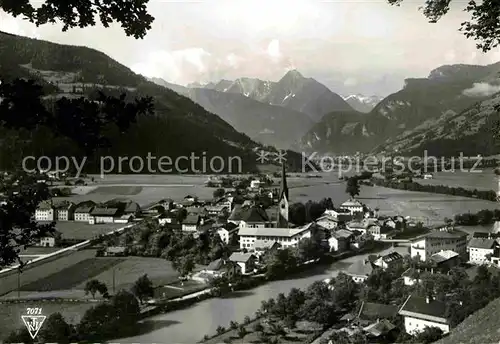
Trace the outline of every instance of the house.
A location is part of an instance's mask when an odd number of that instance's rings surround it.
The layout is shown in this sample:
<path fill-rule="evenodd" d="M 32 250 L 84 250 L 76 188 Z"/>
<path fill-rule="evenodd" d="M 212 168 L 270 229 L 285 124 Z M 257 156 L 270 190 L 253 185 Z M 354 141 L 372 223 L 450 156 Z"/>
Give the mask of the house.
<path fill-rule="evenodd" d="M 225 276 L 231 278 L 236 275 L 241 273 L 241 267 L 236 263 L 229 260 L 224 259 L 220 258 L 211 262 L 202 272 L 206 273 L 214 277 L 218 277 Z"/>
<path fill-rule="evenodd" d="M 132 222 L 135 218 L 135 216 L 131 214 L 125 214 L 120 217 L 116 218 L 114 218 L 114 223 L 122 223 L 124 224 Z"/>
<path fill-rule="evenodd" d="M 375 265 L 367 259 L 362 259 L 364 260 L 359 260 L 355 262 L 347 269 L 346 274 L 351 277 L 357 283 L 361 283 L 365 281 L 372 274 L 375 269 Z"/>
<path fill-rule="evenodd" d="M 423 179 L 427 180 L 429 179 L 433 179 L 433 174 L 429 173 L 425 174 L 424 173 Z"/>
<path fill-rule="evenodd" d="M 111 246 L 107 247 L 104 253 L 105 256 L 125 256 L 126 254 L 126 247 L 124 246 Z"/>
<path fill-rule="evenodd" d="M 412 258 L 417 257 L 422 261 L 426 261 L 434 254 L 446 250 L 451 250 L 461 255 L 466 253 L 467 237 L 467 233 L 450 228 L 445 227 L 431 232 L 412 240 L 410 248 L 410 254 Z"/>
<path fill-rule="evenodd" d="M 411 286 L 415 285 L 416 283 L 420 283 L 421 279 L 420 278 L 420 269 L 409 268 L 408 269 L 404 271 L 401 277 L 403 278 L 404 285 Z"/>
<path fill-rule="evenodd" d="M 355 235 L 351 232 L 345 229 L 341 229 L 332 233 L 331 237 L 328 240 L 329 245 L 330 249 L 331 252 L 335 251 L 336 252 L 343 252 L 349 250 L 350 246 L 350 244 L 354 236 Z"/>
<path fill-rule="evenodd" d="M 284 247 L 297 247 L 299 241 L 305 238 L 311 238 L 311 231 L 313 223 L 311 223 L 304 226 L 293 228 L 275 228 L 253 227 L 240 227 L 238 234 L 240 238 L 240 249 L 255 250 L 255 244 L 256 240 L 264 240 L 277 242 Z"/>
<path fill-rule="evenodd" d="M 363 328 L 363 330 L 366 334 L 369 339 L 374 340 L 387 336 L 396 329 L 396 326 L 386 319 L 378 319 L 377 321 Z"/>
<path fill-rule="evenodd" d="M 117 208 L 107 208 L 95 207 L 90 213 L 89 225 L 90 224 L 115 223 L 114 222 L 116 217 L 117 218 L 118 217 L 119 209 Z"/>
<path fill-rule="evenodd" d="M 129 202 L 126 206 L 123 211 L 123 214 L 128 215 L 136 215 L 140 213 L 141 212 L 141 208 L 138 203 L 134 202 Z"/>
<path fill-rule="evenodd" d="M 54 233 L 48 233 L 44 236 L 40 238 L 39 246 L 44 247 L 55 247 L 58 243 L 61 237 L 61 233 L 56 231 L 52 232 Z"/>
<path fill-rule="evenodd" d="M 185 207 L 188 215 L 197 215 L 203 217 L 205 217 L 208 213 L 205 207 L 195 206 Z"/>
<path fill-rule="evenodd" d="M 249 274 L 254 272 L 256 260 L 256 256 L 250 253 L 246 253 L 234 252 L 229 258 L 229 260 L 236 263 L 240 266 L 242 275 L 243 274 Z"/>
<path fill-rule="evenodd" d="M 74 203 L 70 202 L 62 202 L 54 206 L 55 212 L 55 216 L 57 221 L 72 221 L 74 218 L 74 212 L 76 207 Z"/>
<path fill-rule="evenodd" d="M 392 252 L 378 258 L 373 264 L 383 269 L 394 268 L 402 264 L 403 260 L 403 256 L 397 252 Z"/>
<path fill-rule="evenodd" d="M 231 242 L 234 236 L 238 234 L 239 227 L 233 223 L 227 223 L 227 224 L 219 228 L 217 231 L 220 237 L 222 242 L 223 242 L 227 245 Z"/>
<path fill-rule="evenodd" d="M 275 251 L 280 249 L 282 245 L 277 242 L 278 241 L 268 240 L 259 239 L 255 241 L 254 246 L 254 250 L 256 254 L 262 254 L 266 252 L 275 252 Z"/>
<path fill-rule="evenodd" d="M 495 251 L 499 247 L 498 243 L 495 239 L 491 238 L 472 238 L 469 243 L 467 249 L 469 252 L 469 259 L 470 263 L 475 264 L 482 264 L 489 263 L 489 257 L 493 256 Z"/>
<path fill-rule="evenodd" d="M 460 262 L 460 255 L 456 252 L 449 250 L 444 250 L 434 254 L 430 257 L 430 261 L 433 267 L 442 272 L 448 272 L 452 267 L 457 266 Z"/>
<path fill-rule="evenodd" d="M 250 188 L 253 190 L 258 190 L 260 188 L 261 184 L 260 180 L 252 180 L 250 183 Z"/>
<path fill-rule="evenodd" d="M 318 225 L 328 230 L 332 230 L 337 228 L 338 226 L 338 219 L 335 217 L 331 215 L 323 215 L 315 221 L 317 225 Z"/>
<path fill-rule="evenodd" d="M 84 205 L 76 208 L 74 212 L 74 220 L 78 222 L 85 222 L 89 223 L 91 218 L 91 212 L 94 208 L 94 206 L 88 206 Z"/>
<path fill-rule="evenodd" d="M 264 209 L 258 206 L 254 206 L 243 210 L 239 224 L 240 228 L 267 228 L 274 227 L 274 223 L 270 220 L 268 215 Z"/>
<path fill-rule="evenodd" d="M 404 324 L 405 330 L 409 335 L 414 335 L 422 331 L 427 327 L 437 327 L 441 329 L 445 335 L 450 331 L 450 319 L 446 316 L 447 310 L 446 303 L 434 299 L 430 297 L 425 298 L 412 295 L 410 295 L 400 309 L 399 313 L 404 319 Z"/>
<path fill-rule="evenodd" d="M 377 303 L 367 302 L 363 301 L 360 306 L 356 313 L 351 313 L 346 315 L 344 319 L 350 322 L 358 325 L 365 326 L 371 324 L 375 321 L 382 319 L 391 319 L 398 315 L 399 307 L 394 305 L 389 305 Z"/>
<path fill-rule="evenodd" d="M 229 209 L 227 206 L 223 205 L 217 205 L 213 206 L 208 206 L 204 209 L 206 210 L 206 214 L 210 216 L 217 216 L 222 215 L 226 212 L 229 212 L 230 207 Z"/>
<path fill-rule="evenodd" d="M 351 199 L 341 204 L 340 209 L 343 209 L 349 211 L 350 214 L 353 215 L 357 213 L 362 213 L 364 212 L 364 208 L 362 203 L 355 199 Z"/>
<path fill-rule="evenodd" d="M 193 203 L 197 201 L 197 197 L 196 196 L 188 195 L 184 197 L 183 201 L 187 203 L 191 202 Z"/>
<path fill-rule="evenodd" d="M 178 223 L 176 214 L 172 213 L 166 213 L 164 214 L 163 214 L 158 217 L 158 221 L 161 226 L 163 226 L 166 224 L 174 224 Z"/>
<path fill-rule="evenodd" d="M 185 232 L 196 232 L 202 221 L 201 217 L 198 215 L 189 214 L 182 222 L 182 231 Z"/>
<path fill-rule="evenodd" d="M 215 201 L 213 205 L 215 206 L 219 206 L 227 208 L 228 211 L 231 211 L 234 197 L 231 195 L 227 195 L 227 193 L 225 197 L 222 197 Z"/>
<path fill-rule="evenodd" d="M 350 211 L 345 209 L 328 209 L 321 215 L 324 216 L 326 215 L 334 217 L 338 222 L 342 222 L 344 223 L 352 220 L 352 215 Z"/>
<path fill-rule="evenodd" d="M 35 220 L 38 221 L 54 221 L 55 219 L 55 209 L 51 202 L 41 202 L 35 212 Z"/>

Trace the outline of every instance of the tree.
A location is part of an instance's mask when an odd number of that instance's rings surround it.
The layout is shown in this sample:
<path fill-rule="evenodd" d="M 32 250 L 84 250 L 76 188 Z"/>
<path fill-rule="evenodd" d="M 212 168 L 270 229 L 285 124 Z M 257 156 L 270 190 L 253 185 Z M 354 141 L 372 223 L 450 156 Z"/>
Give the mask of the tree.
<path fill-rule="evenodd" d="M 95 279 L 92 279 L 86 283 L 84 290 L 85 291 L 85 295 L 91 294 L 93 299 L 95 299 L 95 295 L 98 291 L 103 296 L 107 294 L 108 292 L 107 286 L 102 282 L 99 281 Z"/>
<path fill-rule="evenodd" d="M 351 177 L 347 179 L 346 192 L 348 194 L 353 198 L 359 195 L 360 191 L 358 180 L 356 177 Z"/>
<path fill-rule="evenodd" d="M 425 327 L 425 329 L 417 334 L 415 337 L 416 341 L 419 343 L 427 344 L 435 342 L 442 338 L 443 332 L 440 328 L 436 327 Z"/>
<path fill-rule="evenodd" d="M 95 19 L 98 15 L 103 26 L 107 28 L 111 23 L 115 22 L 120 23 L 127 36 L 132 36 L 136 38 L 144 38 L 155 18 L 147 12 L 147 5 L 150 0 L 137 0 L 133 1 L 121 0 L 110 0 L 105 2 L 88 0 L 53 0 L 47 1 L 36 9 L 28 0 L 17 0 L 15 1 L 5 1 L 1 3 L 0 8 L 6 12 L 16 17 L 20 16 L 39 26 L 49 23 L 62 22 L 64 32 L 71 28 L 79 27 L 82 28 L 96 25 Z"/>
<path fill-rule="evenodd" d="M 470 20 L 463 22 L 459 30 L 468 38 L 473 38 L 476 42 L 476 47 L 486 53 L 500 44 L 500 22 L 498 19 L 500 16 L 500 3 L 495 0 L 484 0 L 480 2 L 473 0 L 468 0 L 468 3 L 464 10 L 470 14 Z M 449 12 L 451 0 L 427 0 L 422 9 L 424 16 L 428 18 L 430 23 L 435 23 Z M 398 6 L 405 0 L 388 0 L 389 4 Z"/>
<path fill-rule="evenodd" d="M 52 314 L 47 318 L 42 327 L 39 335 L 43 342 L 48 343 L 71 343 L 71 337 L 73 334 L 72 327 L 66 322 L 64 318 L 61 314 L 57 312 Z"/>
<path fill-rule="evenodd" d="M 31 344 L 35 341 L 31 338 L 31 336 L 28 330 L 24 327 L 14 331 L 13 331 L 4 339 L 4 343 L 9 344 L 18 343 Z"/>
<path fill-rule="evenodd" d="M 138 38 L 144 38 L 154 19 L 147 11 L 148 0 L 129 1 L 125 0 L 96 1 L 90 0 L 50 0 L 35 8 L 28 0 L 0 1 L 0 9 L 13 16 L 27 19 L 38 26 L 49 23 L 63 22 L 63 31 L 76 27 L 94 26 L 97 14 L 105 28 L 114 22 L 120 23 L 126 34 Z M 0 80 L 0 102 L 1 125 L 9 130 L 14 129 L 27 131 L 29 137 L 33 128 L 41 124 L 57 130 L 61 134 L 74 134 L 73 138 L 99 138 L 103 140 L 104 136 L 90 132 L 96 129 L 96 125 L 82 126 L 78 118 L 72 116 L 82 112 L 71 111 L 83 106 L 95 110 L 90 103 L 82 98 L 75 100 L 62 99 L 58 105 L 66 105 L 60 116 L 49 117 L 49 113 L 43 105 L 41 98 L 43 95 L 42 88 L 29 81 L 17 79 L 10 83 Z M 34 213 L 39 203 L 49 197 L 47 191 L 42 191 L 43 183 L 28 183 L 25 178 L 15 178 L 9 181 L 2 177 L 0 181 L 1 191 L 12 190 L 12 182 L 18 180 L 17 193 L 7 192 L 10 196 L 0 208 L 0 235 L 2 239 L 0 245 L 0 269 L 10 265 L 17 261 L 21 263 L 18 256 L 19 249 L 35 242 L 44 235 L 54 230 L 52 225 L 38 225 L 34 220 Z M 124 97 L 117 102 L 110 98 L 102 97 L 103 109 L 108 112 L 108 119 L 118 124 L 120 128 L 126 127 L 128 122 L 122 119 L 133 120 L 140 109 L 125 105 L 120 107 L 120 100 L 123 104 Z M 102 116 L 96 116 L 95 111 L 84 118 L 92 120 L 94 124 L 99 121 L 103 128 Z M 146 108 L 152 113 L 152 99 L 148 97 Z M 22 154 L 22 147 L 15 145 L 18 154 Z M 17 228 L 23 228 L 22 235 L 18 233 Z M 92 149 L 96 147 L 85 146 L 86 149 Z M 69 128 L 79 128 L 74 130 Z"/>
<path fill-rule="evenodd" d="M 256 332 L 263 332 L 264 330 L 264 329 L 263 325 L 259 322 L 258 322 L 253 326 L 253 330 Z"/>
<path fill-rule="evenodd" d="M 191 255 L 187 255 L 189 256 L 182 256 L 176 259 L 172 262 L 172 264 L 174 268 L 179 274 L 181 279 L 184 279 L 188 277 L 193 271 L 196 265 L 195 266 L 195 261 L 193 256 Z"/>
<path fill-rule="evenodd" d="M 154 296 L 154 290 L 152 281 L 148 278 L 147 274 L 145 274 L 139 278 L 134 284 L 132 288 L 132 289 L 133 294 L 140 300 L 141 304 L 145 298 Z"/>
<path fill-rule="evenodd" d="M 224 196 L 225 194 L 225 189 L 221 188 L 217 188 L 219 189 L 214 190 L 213 194 L 213 198 L 216 199 L 218 199 Z"/>
<path fill-rule="evenodd" d="M 244 338 L 248 332 L 245 327 L 244 325 L 239 325 L 238 329 L 237 333 L 238 331 L 238 337 L 240 338 Z"/>

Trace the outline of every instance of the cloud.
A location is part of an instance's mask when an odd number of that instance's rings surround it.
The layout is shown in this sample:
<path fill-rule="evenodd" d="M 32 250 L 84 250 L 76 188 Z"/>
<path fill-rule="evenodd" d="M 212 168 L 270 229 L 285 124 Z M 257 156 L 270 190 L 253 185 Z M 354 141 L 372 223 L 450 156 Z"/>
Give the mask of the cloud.
<path fill-rule="evenodd" d="M 471 97 L 483 97 L 490 96 L 498 92 L 500 92 L 500 85 L 492 85 L 488 83 L 474 83 L 472 88 L 466 89 L 462 92 L 465 95 Z"/>
<path fill-rule="evenodd" d="M 277 60 L 281 59 L 282 55 L 280 48 L 280 43 L 278 39 L 273 39 L 269 44 L 267 48 L 267 53 L 273 60 Z"/>

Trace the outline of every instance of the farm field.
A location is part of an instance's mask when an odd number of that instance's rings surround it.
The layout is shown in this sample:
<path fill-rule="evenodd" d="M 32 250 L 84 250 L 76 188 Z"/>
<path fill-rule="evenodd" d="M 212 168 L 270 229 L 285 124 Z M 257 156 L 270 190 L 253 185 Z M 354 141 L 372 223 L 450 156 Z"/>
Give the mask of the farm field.
<path fill-rule="evenodd" d="M 86 259 L 64 269 L 33 282 L 26 284 L 21 287 L 21 291 L 48 291 L 67 290 L 72 289 L 78 285 L 83 281 L 91 279 L 98 275 L 102 272 L 109 269 L 118 264 L 123 260 L 119 258 L 102 258 L 92 258 Z"/>
<path fill-rule="evenodd" d="M 84 250 L 72 252 L 66 255 L 48 262 L 43 263 L 43 265 L 38 265 L 33 267 L 27 266 L 22 272 L 20 276 L 20 282 L 21 286 L 34 282 L 47 276 L 53 274 L 87 259 L 94 258 L 96 253 L 96 249 L 84 249 Z M 0 275 L 0 295 L 6 294 L 17 289 L 18 285 L 18 273 L 9 273 Z"/>
<path fill-rule="evenodd" d="M 107 285 L 109 290 L 111 290 L 113 283 L 113 269 L 115 272 L 115 285 L 117 290 L 122 289 L 129 289 L 138 278 L 145 274 L 150 278 L 155 286 L 163 285 L 177 280 L 178 274 L 173 268 L 170 262 L 164 259 L 158 258 L 136 257 L 125 257 L 112 268 L 110 268 L 90 278 L 89 279 L 97 279 Z M 88 279 L 86 279 L 75 286 L 75 289 L 83 289 Z"/>
<path fill-rule="evenodd" d="M 62 233 L 63 239 L 81 239 L 82 241 L 87 240 L 112 231 L 125 226 L 126 224 L 115 223 L 105 224 L 101 224 L 93 225 L 83 222 L 65 221 L 61 221 L 56 223 L 56 230 Z"/>
<path fill-rule="evenodd" d="M 66 321 L 74 324 L 78 323 L 86 310 L 95 305 L 95 303 L 69 303 L 47 302 L 40 302 L 36 303 L 10 303 L 0 304 L 0 341 L 12 331 L 21 327 L 24 325 L 20 316 L 26 314 L 26 307 L 37 307 L 42 308 L 42 313 L 47 317 L 54 313 L 58 312 L 62 314 Z"/>
<path fill-rule="evenodd" d="M 452 187 L 461 187 L 466 189 L 491 190 L 498 190 L 498 176 L 495 175 L 492 169 L 486 169 L 480 173 L 459 171 L 453 172 L 439 172 L 433 173 L 434 178 L 425 180 L 423 179 L 416 180 L 419 184 L 438 185 L 446 185 Z"/>

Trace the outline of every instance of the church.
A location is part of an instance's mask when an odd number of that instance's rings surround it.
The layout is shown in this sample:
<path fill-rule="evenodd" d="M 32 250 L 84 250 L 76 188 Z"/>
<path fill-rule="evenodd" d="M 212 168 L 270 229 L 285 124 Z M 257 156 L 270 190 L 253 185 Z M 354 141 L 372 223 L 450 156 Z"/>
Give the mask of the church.
<path fill-rule="evenodd" d="M 260 247 L 269 247 L 277 242 L 282 248 L 291 247 L 296 247 L 301 239 L 311 237 L 311 224 L 293 228 L 290 228 L 289 217 L 289 193 L 286 178 L 286 173 L 285 166 L 282 165 L 281 185 L 278 195 L 278 202 L 276 226 L 246 226 L 243 221 L 238 232 L 240 243 L 240 249 L 245 249 L 249 251 L 254 251 Z"/>

